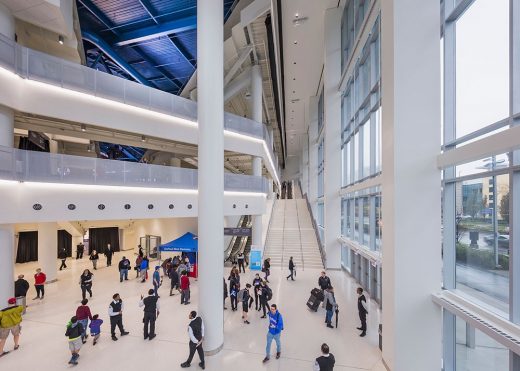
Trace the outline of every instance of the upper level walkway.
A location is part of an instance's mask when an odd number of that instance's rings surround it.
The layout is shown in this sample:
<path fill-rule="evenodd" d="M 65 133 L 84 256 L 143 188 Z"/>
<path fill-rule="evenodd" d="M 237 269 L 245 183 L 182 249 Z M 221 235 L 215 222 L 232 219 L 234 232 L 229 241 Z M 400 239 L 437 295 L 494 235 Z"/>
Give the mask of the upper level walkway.
<path fill-rule="evenodd" d="M 0 34 L 0 85 L 7 88 L 0 89 L 0 104 L 22 112 L 100 127 L 179 142 L 198 144 L 197 103 L 193 101 L 55 57 L 21 46 Z M 225 112 L 224 117 L 224 145 L 226 150 L 262 157 L 268 171 L 279 184 L 279 170 L 278 161 L 273 151 L 272 139 L 263 124 Z"/>

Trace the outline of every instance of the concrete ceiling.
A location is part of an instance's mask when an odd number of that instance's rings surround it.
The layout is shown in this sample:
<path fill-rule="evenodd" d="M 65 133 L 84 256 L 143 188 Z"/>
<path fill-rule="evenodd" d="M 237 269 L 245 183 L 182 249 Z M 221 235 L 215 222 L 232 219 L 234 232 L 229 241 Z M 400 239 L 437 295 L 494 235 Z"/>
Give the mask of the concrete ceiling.
<path fill-rule="evenodd" d="M 340 4 L 340 0 L 282 0 L 282 14 L 285 91 L 287 150 L 288 156 L 300 155 L 307 134 L 308 122 L 307 118 L 309 97 L 317 95 L 322 73 L 324 56 L 323 48 L 324 38 L 324 13 L 326 9 L 335 8 Z M 299 26 L 295 24 L 296 13 L 300 19 Z"/>

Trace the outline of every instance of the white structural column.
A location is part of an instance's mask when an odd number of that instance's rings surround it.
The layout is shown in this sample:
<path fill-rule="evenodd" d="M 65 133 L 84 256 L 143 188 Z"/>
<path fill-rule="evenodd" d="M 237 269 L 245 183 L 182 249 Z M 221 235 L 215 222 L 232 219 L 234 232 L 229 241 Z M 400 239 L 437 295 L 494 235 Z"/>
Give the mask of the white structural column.
<path fill-rule="evenodd" d="M 383 141 L 382 158 L 383 256 L 383 309 L 382 314 L 383 336 L 383 360 L 391 371 L 437 371 L 441 368 L 442 330 L 441 309 L 432 303 L 431 293 L 439 290 L 441 281 L 441 175 L 435 160 L 440 151 L 440 50 L 439 46 L 440 4 L 439 0 L 385 0 L 381 2 L 382 40 L 382 135 Z"/>
<path fill-rule="evenodd" d="M 13 281 L 14 283 L 14 265 L 15 261 L 14 256 L 14 229 L 12 225 L 0 225 L 0 306 L 3 307 L 7 306 L 7 299 L 13 296 L 14 292 Z"/>
<path fill-rule="evenodd" d="M 4 106 L 0 106 L 0 146 L 13 147 L 14 143 L 14 113 L 12 109 Z M 9 9 L 4 4 L 0 3 L 0 33 L 13 41 L 15 37 L 15 22 Z"/>
<path fill-rule="evenodd" d="M 57 279 L 57 233 L 58 227 L 57 223 L 50 222 L 46 223 L 38 223 L 38 265 L 46 275 L 47 283 L 55 282 Z"/>
<path fill-rule="evenodd" d="M 259 65 L 254 65 L 251 69 L 251 97 L 252 119 L 257 122 L 263 125 L 263 119 L 262 114 L 263 110 L 262 103 L 262 79 L 261 70 Z M 262 215 L 254 215 L 252 218 L 252 245 L 256 248 L 263 251 L 262 237 L 263 231 Z M 254 176 L 262 176 L 262 157 L 252 157 L 252 172 Z"/>
<path fill-rule="evenodd" d="M 309 118 L 309 194 L 308 198 L 312 211 L 314 217 L 316 217 L 317 199 L 318 159 L 318 146 L 317 142 L 318 136 L 318 97 L 314 96 L 309 98 L 309 112 L 308 116 Z"/>
<path fill-rule="evenodd" d="M 338 89 L 338 84 L 341 78 L 341 23 L 342 9 L 336 8 L 325 11 L 325 41 L 324 76 L 324 111 L 325 115 L 324 136 L 324 221 L 325 225 L 324 236 L 324 244 L 326 256 L 326 269 L 341 269 L 341 246 L 338 240 L 341 234 L 341 198 L 339 192 L 341 185 L 341 95 Z"/>
<path fill-rule="evenodd" d="M 215 354 L 222 349 L 224 340 L 223 327 L 222 286 L 224 251 L 223 253 L 224 239 L 223 231 L 224 225 L 223 206 L 224 176 L 224 142 L 223 129 L 224 113 L 223 90 L 223 0 L 197 0 L 197 53 L 198 57 L 197 82 L 199 139 L 198 144 L 198 198 L 199 264 L 200 268 L 199 287 L 199 309 L 205 324 L 205 335 L 204 348 L 207 354 Z"/>

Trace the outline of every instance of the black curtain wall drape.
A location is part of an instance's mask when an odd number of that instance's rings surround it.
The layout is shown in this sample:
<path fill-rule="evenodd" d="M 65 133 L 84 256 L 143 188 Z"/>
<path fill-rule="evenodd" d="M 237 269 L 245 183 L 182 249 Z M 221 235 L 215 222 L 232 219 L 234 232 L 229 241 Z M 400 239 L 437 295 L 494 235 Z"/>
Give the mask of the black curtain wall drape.
<path fill-rule="evenodd" d="M 57 255 L 59 258 L 59 252 L 62 247 L 64 247 L 66 251 L 67 257 L 71 257 L 72 255 L 72 235 L 65 230 L 58 230 L 58 238 Z"/>
<path fill-rule="evenodd" d="M 118 227 L 110 227 L 106 228 L 89 228 L 89 255 L 95 249 L 99 254 L 103 254 L 106 248 L 107 244 L 110 244 L 113 251 L 120 251 L 119 240 L 119 232 Z"/>
<path fill-rule="evenodd" d="M 23 263 L 38 260 L 38 231 L 32 231 L 30 232 L 19 232 L 19 236 L 17 250 L 16 263 Z"/>

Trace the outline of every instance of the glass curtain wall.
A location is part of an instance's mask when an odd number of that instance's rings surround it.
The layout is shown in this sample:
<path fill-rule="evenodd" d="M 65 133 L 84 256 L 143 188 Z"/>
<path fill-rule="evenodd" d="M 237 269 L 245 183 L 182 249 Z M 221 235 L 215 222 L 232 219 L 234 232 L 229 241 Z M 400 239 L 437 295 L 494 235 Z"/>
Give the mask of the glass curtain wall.
<path fill-rule="evenodd" d="M 444 288 L 455 292 L 462 297 L 499 317 L 518 323 L 520 308 L 512 304 L 520 301 L 520 292 L 511 272 L 520 267 L 512 252 L 518 250 L 519 242 L 514 242 L 512 233 L 514 226 L 510 221 L 520 217 L 520 209 L 512 201 L 515 197 L 520 199 L 519 152 L 509 152 L 505 152 L 443 169 L 443 238 Z M 520 104 L 514 100 L 520 98 L 519 62 L 510 56 L 520 53 L 520 43 L 511 41 L 511 37 L 519 38 L 512 31 L 520 26 L 519 2 L 507 0 L 478 0 L 466 2 L 443 0 L 443 31 L 441 38 L 443 82 L 443 151 L 449 151 L 513 127 L 518 124 L 520 116 Z M 488 336 L 469 326 L 460 317 L 453 321 L 454 316 L 445 310 L 444 337 L 448 345 L 453 337 L 456 344 L 444 348 L 444 358 L 447 362 L 446 371 L 518 370 L 520 358 Z"/>

